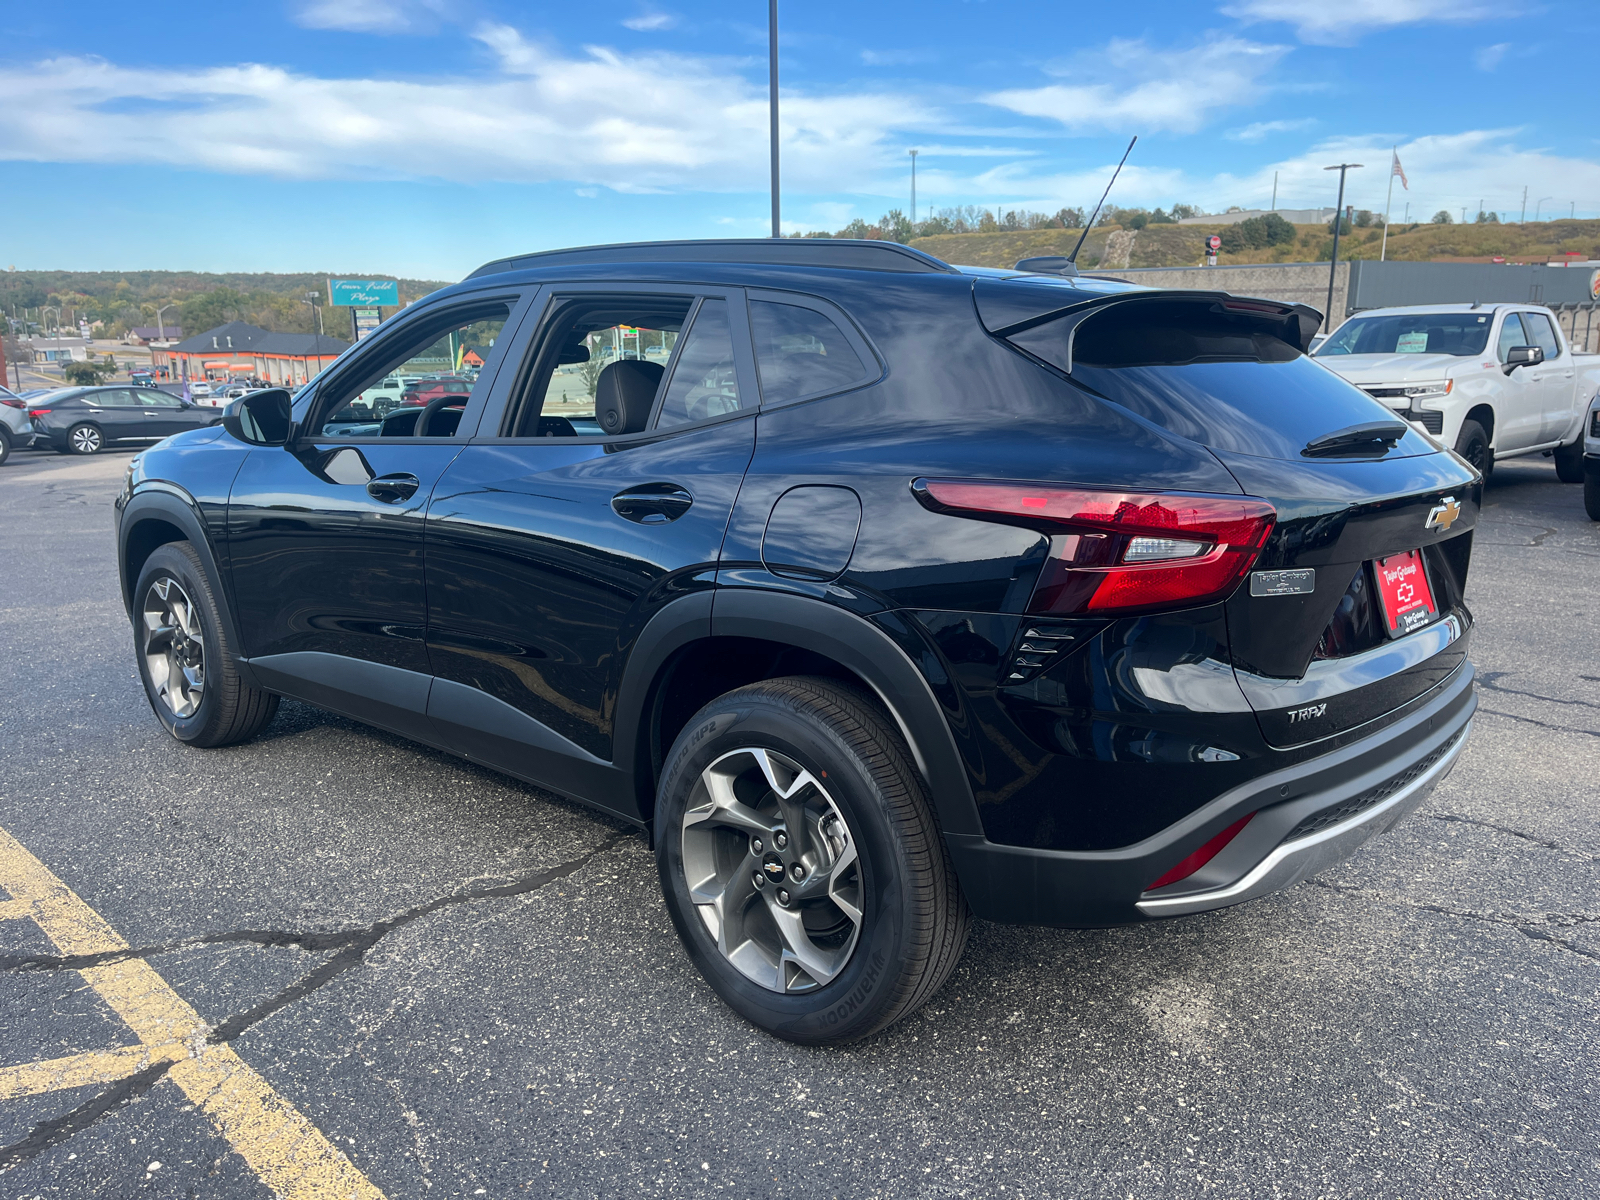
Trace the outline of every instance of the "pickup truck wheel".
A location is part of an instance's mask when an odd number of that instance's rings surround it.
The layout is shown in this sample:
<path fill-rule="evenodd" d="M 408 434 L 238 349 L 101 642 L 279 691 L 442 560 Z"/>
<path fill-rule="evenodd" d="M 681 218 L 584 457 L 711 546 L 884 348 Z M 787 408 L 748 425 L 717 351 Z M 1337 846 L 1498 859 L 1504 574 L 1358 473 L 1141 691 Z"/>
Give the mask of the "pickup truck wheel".
<path fill-rule="evenodd" d="M 883 718 L 867 694 L 830 679 L 791 676 L 739 688 L 705 706 L 678 735 L 664 766 L 655 815 L 658 867 L 668 908 L 691 959 L 724 1001 L 744 1018 L 783 1039 L 806 1044 L 840 1043 L 866 1037 L 914 1011 L 944 984 L 964 949 L 970 919 L 928 800 L 898 731 Z"/>
<path fill-rule="evenodd" d="M 1586 463 L 1586 471 L 1584 479 L 1584 502 L 1587 515 L 1594 521 L 1600 521 L 1600 462 Z"/>
<path fill-rule="evenodd" d="M 197 552 L 185 541 L 159 546 L 146 561 L 135 588 L 134 628 L 137 665 L 152 709 L 171 734 L 181 742 L 198 747 L 216 747 L 244 741 L 258 734 L 275 716 L 280 698 L 247 685 L 239 675 L 215 593 Z"/>
<path fill-rule="evenodd" d="M 1475 421 L 1468 420 L 1463 422 L 1456 444 L 1456 452 L 1484 477 L 1486 482 L 1492 474 L 1494 465 L 1493 454 L 1487 434 L 1482 425 Z"/>
<path fill-rule="evenodd" d="M 1585 482 L 1584 457 L 1583 452 L 1584 442 L 1582 430 L 1571 444 L 1557 447 L 1553 455 L 1558 480 L 1564 483 L 1575 484 Z"/>

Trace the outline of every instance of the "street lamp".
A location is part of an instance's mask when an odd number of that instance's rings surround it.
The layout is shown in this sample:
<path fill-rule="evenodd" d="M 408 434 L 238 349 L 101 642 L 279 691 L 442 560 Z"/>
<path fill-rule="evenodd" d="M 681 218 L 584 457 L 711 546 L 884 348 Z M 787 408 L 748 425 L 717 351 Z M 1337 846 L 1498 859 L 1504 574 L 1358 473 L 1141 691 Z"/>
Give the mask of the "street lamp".
<path fill-rule="evenodd" d="M 1539 214 L 1542 203 L 1548 200 L 1554 199 L 1554 197 L 1545 197 L 1540 199 L 1536 202 L 1535 217 L 1536 224 L 1539 219 Z"/>
<path fill-rule="evenodd" d="M 177 302 L 170 302 L 165 305 L 158 307 L 157 311 L 158 325 L 158 340 L 165 341 L 163 314 L 166 310 L 177 306 Z"/>
<path fill-rule="evenodd" d="M 1336 170 L 1340 172 L 1339 180 L 1338 199 L 1333 222 L 1334 235 L 1328 288 L 1327 311 L 1325 318 L 1325 326 L 1330 333 L 1333 328 L 1332 316 L 1335 279 L 1340 233 L 1344 215 L 1344 197 L 1346 172 L 1350 169 L 1360 169 L 1365 165 L 1359 164 L 1342 163 L 1325 167 L 1326 170 Z"/>
<path fill-rule="evenodd" d="M 771 237 L 781 238 L 780 215 L 779 126 L 778 9 L 777 0 L 769 0 L 769 125 L 771 192 Z"/>
<path fill-rule="evenodd" d="M 44 321 L 44 314 L 52 311 L 55 315 L 55 327 L 58 335 L 59 334 L 61 310 L 59 306 L 44 305 L 40 307 L 41 317 L 41 332 L 48 335 L 48 327 Z"/>
<path fill-rule="evenodd" d="M 916 184 L 916 159 L 919 151 L 912 148 L 909 152 L 911 159 L 911 223 L 913 230 L 913 236 L 915 236 L 916 215 L 917 211 Z"/>

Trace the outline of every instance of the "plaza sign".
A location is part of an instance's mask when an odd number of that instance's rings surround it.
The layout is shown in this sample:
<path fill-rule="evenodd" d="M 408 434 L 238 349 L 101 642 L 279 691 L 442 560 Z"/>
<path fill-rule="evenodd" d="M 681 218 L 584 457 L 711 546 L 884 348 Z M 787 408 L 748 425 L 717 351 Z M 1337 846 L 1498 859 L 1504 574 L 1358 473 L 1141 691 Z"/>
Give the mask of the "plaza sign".
<path fill-rule="evenodd" d="M 391 280 L 354 280 L 329 278 L 328 283 L 329 306 L 365 307 L 378 306 L 399 307 L 398 282 Z"/>

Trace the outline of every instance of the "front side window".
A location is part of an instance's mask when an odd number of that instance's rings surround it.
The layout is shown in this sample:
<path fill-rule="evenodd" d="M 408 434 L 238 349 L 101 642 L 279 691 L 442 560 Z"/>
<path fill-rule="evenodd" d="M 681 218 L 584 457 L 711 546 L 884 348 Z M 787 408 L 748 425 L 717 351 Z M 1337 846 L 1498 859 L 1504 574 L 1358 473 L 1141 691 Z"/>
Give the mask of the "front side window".
<path fill-rule="evenodd" d="M 657 429 L 704 420 L 738 411 L 741 405 L 727 301 L 720 299 L 706 299 L 700 304 L 673 372 L 657 422 Z"/>
<path fill-rule="evenodd" d="M 419 320 L 373 347 L 332 382 L 328 393 L 320 398 L 317 428 L 321 437 L 364 438 L 416 436 L 419 419 L 427 413 L 426 436 L 454 436 L 465 407 L 480 385 L 488 386 L 480 372 L 511 314 L 507 301 L 491 301 L 442 312 Z"/>
<path fill-rule="evenodd" d="M 1505 315 L 1497 345 L 1497 357 L 1502 363 L 1508 360 L 1510 350 L 1515 347 L 1533 344 L 1527 337 L 1518 313 L 1512 312 Z"/>
<path fill-rule="evenodd" d="M 1531 339 L 1530 344 L 1541 348 L 1547 361 L 1557 358 L 1560 353 L 1560 348 L 1549 317 L 1540 313 L 1525 312 L 1521 314 L 1524 327 Z"/>
<path fill-rule="evenodd" d="M 142 389 L 137 393 L 132 393 L 138 395 L 138 402 L 141 407 L 162 408 L 181 408 L 181 400 L 163 391 Z"/>
<path fill-rule="evenodd" d="M 770 404 L 842 390 L 866 381 L 869 371 L 841 329 L 823 313 L 802 306 L 753 299 L 750 305 L 750 318 L 763 399 Z"/>

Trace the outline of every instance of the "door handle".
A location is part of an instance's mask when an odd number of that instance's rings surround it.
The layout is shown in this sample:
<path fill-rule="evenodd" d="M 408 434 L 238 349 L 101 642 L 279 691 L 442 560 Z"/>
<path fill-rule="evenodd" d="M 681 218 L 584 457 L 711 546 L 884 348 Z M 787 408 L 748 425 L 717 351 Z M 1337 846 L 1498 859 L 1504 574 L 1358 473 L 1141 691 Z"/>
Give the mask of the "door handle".
<path fill-rule="evenodd" d="M 676 520 L 689 510 L 693 502 L 692 495 L 680 486 L 670 483 L 651 483 L 628 489 L 615 495 L 610 503 L 620 517 L 642 524 L 659 524 Z"/>
<path fill-rule="evenodd" d="M 397 503 L 408 499 L 417 491 L 421 481 L 415 476 L 408 473 L 394 473 L 375 478 L 366 484 L 366 491 L 374 498 L 387 503 Z"/>

